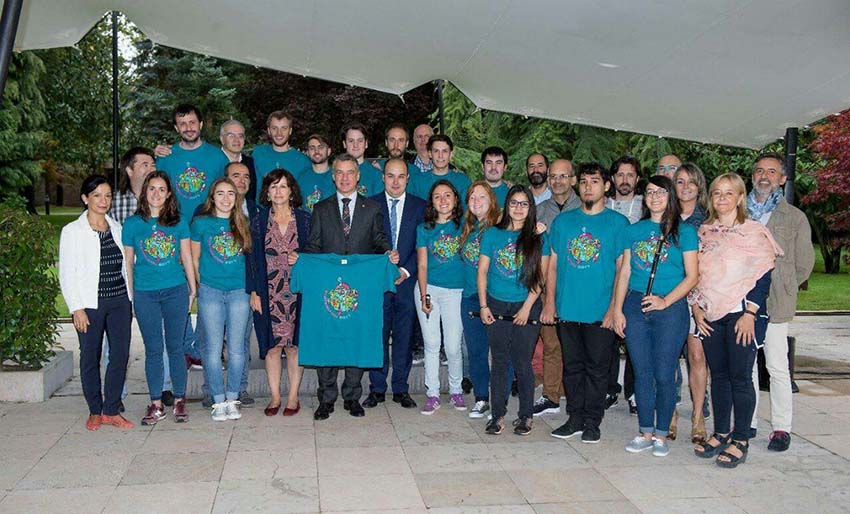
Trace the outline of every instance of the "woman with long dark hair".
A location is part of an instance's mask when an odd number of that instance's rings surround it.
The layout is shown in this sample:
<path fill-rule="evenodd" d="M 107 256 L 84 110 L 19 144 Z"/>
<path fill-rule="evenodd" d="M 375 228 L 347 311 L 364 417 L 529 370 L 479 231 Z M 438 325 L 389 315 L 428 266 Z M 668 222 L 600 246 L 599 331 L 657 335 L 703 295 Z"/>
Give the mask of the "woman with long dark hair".
<path fill-rule="evenodd" d="M 625 338 L 635 373 L 635 391 L 640 433 L 626 447 L 627 451 L 634 453 L 652 449 L 655 456 L 664 457 L 669 453 L 667 438 L 676 402 L 675 375 L 679 357 L 688 329 L 688 313 L 686 295 L 696 283 L 698 275 L 697 262 L 698 239 L 694 227 L 680 223 L 679 205 L 672 180 L 657 174 L 649 179 L 645 189 L 642 220 L 625 228 L 620 237 L 620 247 L 623 253 L 615 293 L 614 329 L 619 335 Z"/>
<path fill-rule="evenodd" d="M 439 355 L 442 325 L 442 339 L 448 363 L 450 402 L 457 410 L 466 410 L 462 389 L 462 361 L 461 342 L 462 338 L 461 301 L 464 281 L 460 250 L 462 210 L 457 190 L 451 182 L 441 178 L 430 189 L 424 216 L 424 222 L 417 227 L 417 274 L 419 293 L 414 295 L 425 348 L 425 379 L 427 399 L 421 410 L 421 414 L 432 415 L 440 406 Z"/>
<path fill-rule="evenodd" d="M 468 349 L 469 373 L 472 381 L 475 403 L 469 414 L 469 418 L 482 418 L 490 411 L 489 396 L 490 379 L 489 356 L 489 349 L 485 327 L 479 318 L 470 317 L 467 313 L 480 311 L 477 287 L 477 275 L 481 241 L 484 231 L 498 223 L 501 212 L 494 191 L 484 180 L 473 182 L 467 192 L 466 203 L 468 207 L 464 216 L 464 224 L 461 236 L 461 256 L 464 266 L 464 283 L 461 307 L 464 337 Z"/>
<path fill-rule="evenodd" d="M 484 233 L 481 243 L 477 279 L 481 321 L 486 325 L 491 356 L 492 418 L 485 428 L 487 434 L 498 435 L 504 430 L 507 401 L 507 370 L 509 362 L 513 365 L 518 382 L 519 410 L 518 417 L 514 422 L 514 432 L 519 435 L 528 435 L 532 429 L 534 382 L 532 359 L 540 328 L 537 323 L 542 307 L 539 298 L 543 288 L 549 256 L 549 248 L 546 236 L 537 233 L 536 207 L 533 194 L 526 186 L 516 185 L 509 190 L 505 201 L 503 217 L 497 225 Z"/>
<path fill-rule="evenodd" d="M 59 279 L 63 297 L 71 313 L 80 344 L 80 374 L 83 392 L 89 409 L 86 428 L 93 431 L 106 424 L 125 429 L 133 428 L 134 424 L 118 414 L 129 355 L 132 313 L 132 289 L 127 287 L 128 274 L 120 241 L 122 237 L 122 226 L 107 215 L 112 203 L 112 188 L 103 175 L 91 175 L 82 181 L 80 196 L 86 208 L 79 218 L 62 228 L 59 244 Z M 100 364 L 104 331 L 107 335 L 110 356 L 102 392 L 101 387 Z"/>
<path fill-rule="evenodd" d="M 249 259 L 251 301 L 260 353 L 260 359 L 264 358 L 271 398 L 263 413 L 270 417 L 278 413 L 282 404 L 280 393 L 282 367 L 280 353 L 285 352 L 289 391 L 286 405 L 283 410 L 283 416 L 296 415 L 300 409 L 298 393 L 304 369 L 298 364 L 298 335 L 301 295 L 290 292 L 291 267 L 297 258 L 297 253 L 308 239 L 310 231 L 310 213 L 301 209 L 302 201 L 299 187 L 293 175 L 284 169 L 275 169 L 263 178 L 260 194 L 260 202 L 262 206 L 251 220 L 251 230 L 253 241 L 253 250 Z"/>
<path fill-rule="evenodd" d="M 241 208 L 242 198 L 237 192 L 235 184 L 228 178 L 219 178 L 213 182 L 200 214 L 194 218 L 191 227 L 191 246 L 194 266 L 200 285 L 198 289 L 198 316 L 205 335 L 204 373 L 213 401 L 211 416 L 214 422 L 241 418 L 238 399 L 242 372 L 246 361 L 244 338 L 251 313 L 246 285 L 246 262 L 245 253 L 251 252 L 252 244 L 248 221 Z M 224 341 L 225 326 L 228 334 L 227 355 L 227 388 L 226 392 L 221 366 L 214 364 L 220 362 Z"/>

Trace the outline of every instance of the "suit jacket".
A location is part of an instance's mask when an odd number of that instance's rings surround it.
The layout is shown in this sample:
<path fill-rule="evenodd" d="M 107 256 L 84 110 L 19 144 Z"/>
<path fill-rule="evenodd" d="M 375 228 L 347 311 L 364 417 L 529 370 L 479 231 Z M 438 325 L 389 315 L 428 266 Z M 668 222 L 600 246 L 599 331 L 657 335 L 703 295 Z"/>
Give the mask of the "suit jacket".
<path fill-rule="evenodd" d="M 410 275 L 403 284 L 411 280 L 415 283 L 417 274 L 416 231 L 417 226 L 424 221 L 424 213 L 426 202 L 417 196 L 407 193 L 405 198 L 404 207 L 401 213 L 401 221 L 396 248 L 399 254 L 399 267 L 403 268 L 408 271 Z M 388 241 L 392 241 L 389 209 L 385 193 L 383 192 L 371 197 L 381 208 L 384 224 L 384 228 Z"/>
<path fill-rule="evenodd" d="M 264 206 L 253 212 L 251 219 L 252 251 L 246 257 L 246 266 L 248 277 L 246 288 L 248 293 L 255 292 L 261 300 L 262 313 L 253 312 L 254 325 L 258 341 L 260 358 L 264 360 L 268 351 L 273 345 L 273 337 L 269 305 L 268 282 L 268 270 L 266 260 L 266 231 L 269 221 L 270 211 Z M 311 215 L 302 209 L 294 209 L 294 213 L 299 242 L 298 252 L 302 249 L 309 236 Z M 294 340 L 298 341 L 299 327 L 300 316 L 296 316 Z M 296 310 L 300 312 L 301 294 L 296 294 Z"/>
<path fill-rule="evenodd" d="M 380 205 L 373 200 L 357 194 L 356 203 L 353 212 L 352 225 L 348 237 L 344 232 L 336 194 L 315 204 L 312 215 L 310 235 L 306 244 L 303 248 L 303 253 L 333 253 L 342 255 L 355 254 L 378 254 L 387 252 L 392 249 L 385 232 L 383 217 Z"/>

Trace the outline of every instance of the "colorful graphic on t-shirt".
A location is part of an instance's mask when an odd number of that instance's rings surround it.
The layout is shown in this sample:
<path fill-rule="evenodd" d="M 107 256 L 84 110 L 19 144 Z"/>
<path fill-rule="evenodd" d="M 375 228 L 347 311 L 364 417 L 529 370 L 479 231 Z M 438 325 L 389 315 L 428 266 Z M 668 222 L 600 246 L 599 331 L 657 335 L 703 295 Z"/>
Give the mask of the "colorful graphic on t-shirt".
<path fill-rule="evenodd" d="M 575 268 L 583 269 L 588 267 L 599 260 L 601 251 L 601 244 L 600 239 L 596 238 L 583 227 L 581 233 L 575 238 L 569 241 L 567 261 Z"/>
<path fill-rule="evenodd" d="M 308 211 L 312 212 L 315 205 L 317 203 L 322 199 L 322 191 L 317 187 L 319 186 L 314 186 L 313 191 L 311 194 L 307 196 L 306 201 L 306 207 Z"/>
<path fill-rule="evenodd" d="M 161 230 L 154 230 L 149 238 L 144 239 L 140 241 L 141 252 L 146 261 L 156 266 L 166 265 L 169 259 L 175 255 L 177 247 L 177 243 L 176 238 L 172 235 L 167 235 Z"/>
<path fill-rule="evenodd" d="M 345 319 L 352 315 L 358 308 L 358 302 L 359 294 L 357 290 L 351 288 L 349 284 L 343 282 L 341 277 L 337 277 L 338 285 L 333 289 L 329 291 L 325 290 L 323 296 L 325 308 L 333 317 L 340 319 Z"/>
<path fill-rule="evenodd" d="M 646 270 L 651 268 L 660 237 L 653 234 L 649 239 L 633 242 L 632 251 L 635 257 L 634 262 L 637 268 L 642 270 Z M 659 259 L 659 263 L 667 262 L 669 243 L 665 242 L 662 246 L 661 253 Z"/>
<path fill-rule="evenodd" d="M 449 234 L 443 234 L 432 243 L 432 253 L 439 262 L 448 262 L 453 256 L 457 254 L 460 248 L 460 238 Z"/>
<path fill-rule="evenodd" d="M 357 193 L 364 196 L 367 196 L 367 189 L 366 185 L 361 183 L 362 184 L 358 184 L 357 189 Z"/>
<path fill-rule="evenodd" d="M 515 242 L 511 242 L 496 252 L 496 267 L 504 276 L 511 276 L 515 275 L 522 265 L 524 261 L 524 254 L 517 254 L 517 245 Z"/>
<path fill-rule="evenodd" d="M 462 250 L 462 257 L 464 261 L 472 265 L 477 266 L 479 261 L 480 253 L 481 232 L 474 238 L 468 239 Z"/>
<path fill-rule="evenodd" d="M 232 262 L 242 252 L 234 237 L 232 232 L 228 231 L 224 231 L 212 237 L 209 240 L 210 253 L 218 262 L 225 263 Z"/>
<path fill-rule="evenodd" d="M 188 166 L 183 172 L 178 175 L 177 186 L 178 194 L 184 198 L 193 199 L 197 198 L 204 193 L 206 186 L 206 174 L 192 166 Z"/>

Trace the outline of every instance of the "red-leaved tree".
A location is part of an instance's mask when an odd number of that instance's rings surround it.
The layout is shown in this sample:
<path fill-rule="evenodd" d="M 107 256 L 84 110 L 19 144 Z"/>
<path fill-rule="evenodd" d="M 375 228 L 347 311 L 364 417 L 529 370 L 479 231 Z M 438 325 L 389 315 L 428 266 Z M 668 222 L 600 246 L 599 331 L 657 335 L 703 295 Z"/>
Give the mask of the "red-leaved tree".
<path fill-rule="evenodd" d="M 830 116 L 822 123 L 811 128 L 817 135 L 810 147 L 816 158 L 821 161 L 822 166 L 817 167 L 813 174 L 815 181 L 815 188 L 802 198 L 817 238 L 821 244 L 826 273 L 839 273 L 841 248 L 850 248 L 850 108 L 840 113 Z"/>

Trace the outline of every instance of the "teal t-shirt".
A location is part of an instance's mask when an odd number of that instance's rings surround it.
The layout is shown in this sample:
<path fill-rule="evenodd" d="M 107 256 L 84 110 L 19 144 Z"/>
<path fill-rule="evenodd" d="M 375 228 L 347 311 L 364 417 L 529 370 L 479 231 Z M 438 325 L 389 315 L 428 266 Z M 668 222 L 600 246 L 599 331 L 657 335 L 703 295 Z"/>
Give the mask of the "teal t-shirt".
<path fill-rule="evenodd" d="M 258 202 L 263 179 L 267 174 L 275 169 L 281 168 L 290 172 L 296 179 L 303 170 L 311 169 L 312 165 L 310 159 L 295 148 L 291 147 L 286 152 L 278 152 L 274 150 L 270 144 L 257 145 L 253 150 L 251 155 L 254 161 L 257 183 L 257 188 Z"/>
<path fill-rule="evenodd" d="M 477 296 L 477 273 L 480 251 L 480 245 L 483 232 L 476 227 L 476 230 L 469 234 L 461 249 L 461 258 L 464 265 L 464 278 L 463 297 Z"/>
<path fill-rule="evenodd" d="M 208 143 L 204 142 L 197 148 L 192 150 L 186 150 L 176 144 L 171 147 L 172 152 L 169 156 L 156 158 L 156 169 L 167 172 L 180 207 L 181 214 L 188 219 L 193 215 L 197 207 L 205 201 L 208 195 L 211 184 L 217 179 L 224 176 L 224 170 L 229 161 L 221 149 Z"/>
<path fill-rule="evenodd" d="M 329 197 L 334 195 L 336 191 L 335 185 L 333 179 L 333 173 L 331 169 L 324 173 L 317 173 L 313 171 L 312 167 L 302 171 L 297 177 L 297 182 L 301 191 L 302 201 L 302 208 L 311 213 L 316 203 Z"/>
<path fill-rule="evenodd" d="M 509 188 L 505 182 L 503 181 L 498 187 L 492 188 L 493 191 L 496 196 L 497 202 L 499 208 L 504 208 L 505 201 Z"/>
<path fill-rule="evenodd" d="M 175 226 L 162 226 L 157 223 L 157 218 L 150 218 L 146 221 L 139 215 L 133 215 L 125 220 L 122 233 L 122 245 L 133 248 L 135 257 L 133 272 L 133 288 L 140 291 L 155 291 L 174 287 L 186 283 L 185 272 L 180 259 L 180 244 L 182 240 L 187 240 L 191 237 L 188 225 L 182 218 Z"/>
<path fill-rule="evenodd" d="M 630 249 L 630 268 L 629 289 L 645 294 L 648 283 L 651 269 L 661 232 L 659 224 L 654 222 L 650 219 L 645 219 L 625 228 L 620 234 L 619 247 L 621 252 L 626 249 Z M 698 238 L 696 230 L 693 226 L 680 222 L 678 229 L 679 235 L 678 244 L 673 244 L 668 240 L 663 243 L 655 278 L 652 293 L 661 296 L 668 294 L 684 279 L 685 275 L 683 252 L 698 250 Z"/>
<path fill-rule="evenodd" d="M 619 233 L 630 224 L 627 217 L 607 208 L 595 215 L 587 215 L 581 208 L 560 213 L 552 223 L 550 230 L 551 251 L 557 255 L 556 310 L 559 318 L 565 321 L 594 323 L 602 320 L 610 302 L 616 270 L 616 260 L 622 252 L 618 249 Z"/>
<path fill-rule="evenodd" d="M 428 284 L 449 289 L 461 289 L 464 285 L 464 275 L 463 264 L 460 258 L 460 239 L 462 227 L 456 226 L 453 221 L 440 224 L 435 224 L 433 228 L 428 229 L 424 223 L 417 226 L 416 248 L 426 247 L 428 254 Z"/>
<path fill-rule="evenodd" d="M 390 262 L 387 255 L 363 255 L 307 254 L 302 253 L 292 269 L 290 290 L 302 296 L 298 359 L 300 365 L 317 366 L 350 366 L 364 368 L 380 368 L 383 364 L 383 314 L 384 292 L 396 292 L 394 281 L 398 276 L 398 268 Z"/>
<path fill-rule="evenodd" d="M 239 289 L 245 289 L 246 279 L 245 258 L 242 249 L 237 243 L 230 228 L 229 219 L 210 216 L 199 216 L 194 219 L 191 225 L 191 240 L 200 243 L 201 249 L 199 264 L 200 283 L 221 290 L 227 291 Z"/>
<path fill-rule="evenodd" d="M 370 197 L 384 191 L 384 186 L 382 178 L 382 172 L 378 169 L 374 167 L 370 161 L 366 160 L 359 165 L 360 178 L 358 185 L 357 192 L 363 196 Z"/>
<path fill-rule="evenodd" d="M 411 183 L 408 187 L 408 191 L 415 195 L 428 201 L 430 200 L 429 195 L 431 187 L 439 180 L 444 179 L 448 180 L 457 189 L 460 202 L 465 208 L 466 195 L 471 183 L 470 179 L 463 173 L 451 169 L 446 175 L 438 176 L 431 171 L 412 176 Z"/>
<path fill-rule="evenodd" d="M 524 262 L 524 256 L 517 253 L 517 239 L 520 231 L 513 231 L 492 227 L 485 231 L 480 244 L 480 253 L 490 258 L 487 276 L 487 291 L 489 295 L 498 300 L 505 302 L 518 302 L 525 301 L 529 291 L 521 279 L 522 266 Z M 548 240 L 546 234 L 542 234 L 541 254 L 547 257 L 550 253 Z"/>

